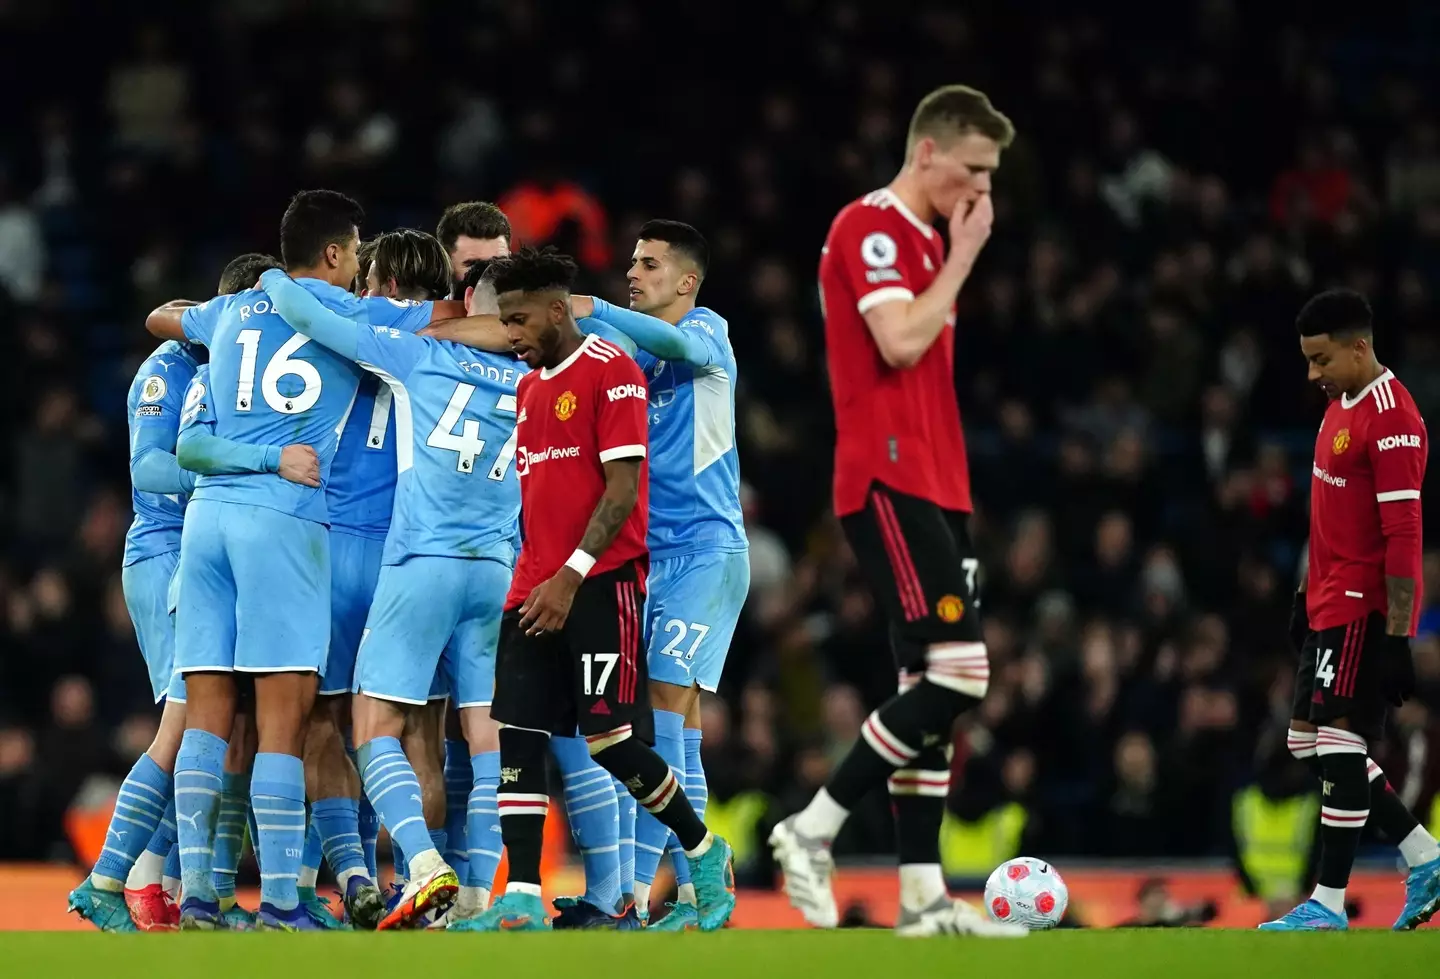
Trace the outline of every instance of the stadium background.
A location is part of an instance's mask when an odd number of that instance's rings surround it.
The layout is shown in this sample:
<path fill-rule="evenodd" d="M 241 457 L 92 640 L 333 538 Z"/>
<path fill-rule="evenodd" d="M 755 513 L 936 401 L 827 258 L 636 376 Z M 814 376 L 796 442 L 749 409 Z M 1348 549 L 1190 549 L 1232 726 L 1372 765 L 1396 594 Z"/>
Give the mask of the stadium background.
<path fill-rule="evenodd" d="M 1186 859 L 1228 867 L 1242 810 L 1300 826 L 1308 780 L 1283 752 L 1291 666 L 1283 625 L 1305 532 L 1309 450 L 1323 404 L 1306 385 L 1290 322 L 1307 293 L 1331 283 L 1363 288 L 1377 306 L 1380 350 L 1431 419 L 1440 403 L 1440 145 L 1435 120 L 1440 8 L 1421 2 L 1371 2 L 1327 22 L 1303 3 L 1104 4 L 1082 15 L 1059 3 L 990 4 L 815 2 L 546 5 L 490 2 L 228 0 L 107 10 L 73 0 L 0 3 L 0 85 L 19 94 L 0 136 L 0 429 L 7 465 L 0 481 L 0 860 L 73 862 L 73 827 L 108 795 L 152 733 L 155 719 L 119 587 L 120 546 L 129 517 L 124 391 L 151 342 L 142 315 L 167 298 L 210 296 L 221 265 L 240 250 L 276 250 L 277 219 L 294 189 L 326 185 L 355 194 L 368 209 L 365 234 L 405 224 L 432 230 L 443 205 L 468 198 L 500 201 L 523 243 L 555 242 L 583 260 L 587 289 L 623 301 L 622 271 L 638 222 L 653 215 L 687 219 L 709 235 L 717 257 L 701 298 L 729 319 L 742 370 L 738 415 L 755 581 L 721 698 L 707 702 L 705 759 L 713 804 L 741 831 L 742 879 L 764 883 L 766 825 L 804 802 L 855 737 L 865 711 L 888 691 L 883 630 L 827 508 L 832 434 L 814 277 L 819 247 L 835 210 L 894 175 L 913 103 L 936 84 L 961 80 L 985 89 L 1021 130 L 997 180 L 997 229 L 960 301 L 957 371 L 975 485 L 993 680 L 989 700 L 958 735 L 948 862 L 960 878 L 1021 848 L 1080 867 L 1086 859 L 1146 867 Z M 1422 689 L 1377 755 L 1403 796 L 1429 823 L 1440 777 L 1440 553 L 1430 552 L 1418 663 Z M 888 808 L 879 797 L 847 826 L 838 850 L 857 859 L 888 850 Z M 1294 875 L 1309 842 L 1301 832 L 1269 874 Z M 1228 869 L 1196 899 L 1233 890 Z"/>

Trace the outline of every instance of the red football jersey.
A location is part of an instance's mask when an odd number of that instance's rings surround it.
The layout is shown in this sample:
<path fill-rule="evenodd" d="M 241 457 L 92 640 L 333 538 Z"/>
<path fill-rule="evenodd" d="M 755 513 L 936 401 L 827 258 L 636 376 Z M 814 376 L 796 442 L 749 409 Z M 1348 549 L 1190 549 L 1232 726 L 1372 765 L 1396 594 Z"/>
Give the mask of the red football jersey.
<path fill-rule="evenodd" d="M 521 378 L 517 390 L 517 472 L 520 483 L 524 540 L 505 608 L 519 607 L 534 588 L 557 572 L 578 546 L 605 487 L 603 462 L 626 458 L 641 458 L 638 503 L 610 547 L 596 558 L 591 575 L 611 570 L 647 554 L 648 500 L 648 397 L 645 376 L 634 360 L 617 347 L 589 334 L 578 349 L 556 368 L 532 371 Z"/>
<path fill-rule="evenodd" d="M 863 317 L 866 312 L 888 301 L 912 299 L 931 285 L 945 259 L 940 233 L 920 220 L 890 190 L 882 188 L 845 207 L 832 223 L 821 257 L 819 273 L 822 310 L 824 316 L 829 377 L 837 429 L 833 485 L 835 513 L 842 516 L 862 510 L 872 480 L 954 511 L 971 511 L 968 467 L 954 383 L 954 309 L 939 335 L 918 363 L 904 370 L 887 366 Z"/>
<path fill-rule="evenodd" d="M 1312 630 L 1319 630 L 1348 624 L 1372 612 L 1387 613 L 1386 576 L 1414 578 L 1417 591 L 1411 635 L 1417 623 L 1421 604 L 1421 490 L 1429 451 L 1425 422 L 1408 392 L 1388 369 L 1352 399 L 1345 396 L 1330 403 L 1316 441 L 1312 473 L 1307 609 Z"/>

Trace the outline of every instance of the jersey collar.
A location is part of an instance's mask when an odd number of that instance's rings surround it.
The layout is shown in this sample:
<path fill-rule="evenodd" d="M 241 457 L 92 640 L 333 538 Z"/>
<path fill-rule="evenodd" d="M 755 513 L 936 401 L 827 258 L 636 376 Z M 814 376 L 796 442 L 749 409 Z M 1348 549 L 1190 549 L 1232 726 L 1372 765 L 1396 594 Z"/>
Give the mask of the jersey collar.
<path fill-rule="evenodd" d="M 580 357 L 595 338 L 595 334 L 587 334 L 574 352 L 563 361 L 553 368 L 542 368 L 540 372 L 541 378 L 547 380 L 552 378 L 560 373 L 570 366 Z"/>
<path fill-rule="evenodd" d="M 1380 384 L 1395 377 L 1390 369 L 1385 369 L 1382 373 L 1358 393 L 1353 399 L 1342 394 L 1341 403 L 1342 408 L 1348 410 L 1365 399 Z"/>
<path fill-rule="evenodd" d="M 933 227 L 921 221 L 895 193 L 887 187 L 881 190 L 892 207 L 896 209 L 903 217 L 924 234 L 927 239 L 933 238 L 935 232 Z"/>

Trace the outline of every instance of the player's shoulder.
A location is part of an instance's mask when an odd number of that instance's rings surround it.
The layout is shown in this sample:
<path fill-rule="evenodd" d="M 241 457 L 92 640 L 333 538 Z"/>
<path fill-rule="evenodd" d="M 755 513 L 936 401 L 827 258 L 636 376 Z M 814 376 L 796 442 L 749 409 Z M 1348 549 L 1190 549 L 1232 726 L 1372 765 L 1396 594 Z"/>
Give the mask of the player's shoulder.
<path fill-rule="evenodd" d="M 912 219 L 904 205 L 888 188 L 881 188 L 856 199 L 841 209 L 832 223 L 831 238 L 864 236 L 871 233 L 882 232 L 901 239 L 911 237 L 928 237 L 925 227 L 916 219 Z"/>
<path fill-rule="evenodd" d="M 577 362 L 587 372 L 592 371 L 604 376 L 627 373 L 632 370 L 638 374 L 639 368 L 627 352 L 620 347 L 594 334 L 589 334 L 582 344 Z"/>
<path fill-rule="evenodd" d="M 1388 427 L 1409 422 L 1424 426 L 1424 420 L 1416 403 L 1407 388 L 1390 370 L 1386 370 L 1382 375 L 1364 389 L 1353 403 L 1367 413 L 1373 421 Z"/>
<path fill-rule="evenodd" d="M 697 306 L 684 316 L 680 321 L 678 325 L 680 329 L 695 328 L 705 331 L 709 335 L 722 338 L 728 337 L 728 321 L 711 308 Z"/>

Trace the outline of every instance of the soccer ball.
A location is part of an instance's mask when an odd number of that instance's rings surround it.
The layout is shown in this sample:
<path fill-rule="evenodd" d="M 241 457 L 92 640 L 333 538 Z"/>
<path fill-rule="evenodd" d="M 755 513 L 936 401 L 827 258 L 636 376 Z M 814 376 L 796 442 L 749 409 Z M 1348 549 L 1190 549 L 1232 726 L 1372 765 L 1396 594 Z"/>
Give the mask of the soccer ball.
<path fill-rule="evenodd" d="M 1021 924 L 1033 930 L 1053 929 L 1063 919 L 1068 903 L 1068 888 L 1058 872 L 1048 863 L 1031 857 L 1019 857 L 1006 862 L 994 870 L 986 882 L 984 897 L 986 910 L 996 922 Z"/>

